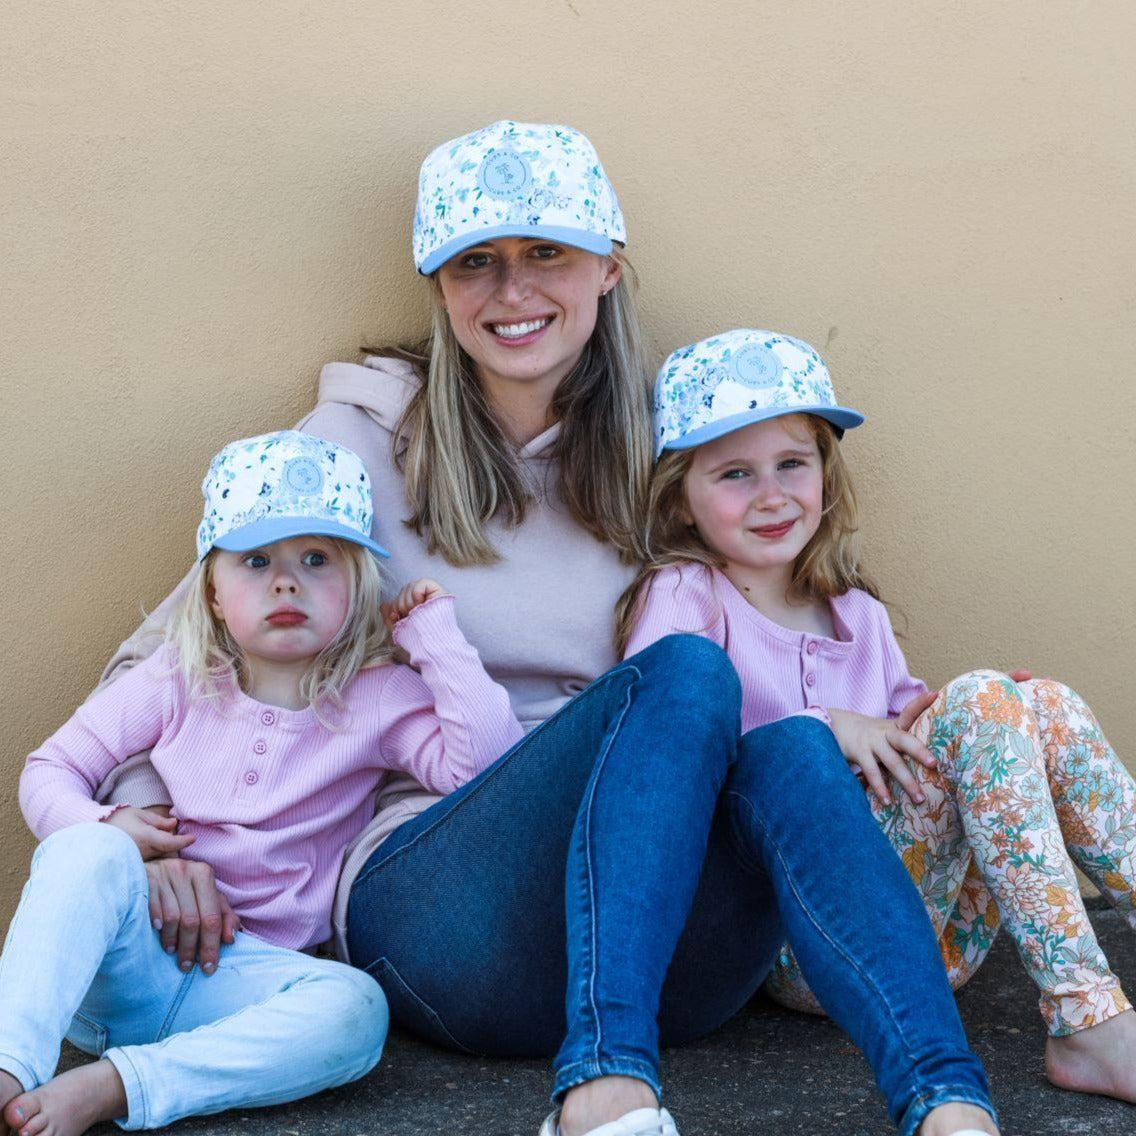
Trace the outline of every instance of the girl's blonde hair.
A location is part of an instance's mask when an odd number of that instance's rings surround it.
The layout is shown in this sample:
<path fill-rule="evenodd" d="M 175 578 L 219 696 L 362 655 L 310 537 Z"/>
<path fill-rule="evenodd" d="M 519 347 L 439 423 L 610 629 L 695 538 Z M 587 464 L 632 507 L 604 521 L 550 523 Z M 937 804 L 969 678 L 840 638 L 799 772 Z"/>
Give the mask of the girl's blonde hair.
<path fill-rule="evenodd" d="M 324 726 L 332 726 L 327 709 L 344 710 L 343 691 L 360 670 L 391 661 L 395 650 L 380 610 L 381 586 L 379 570 L 373 555 L 360 545 L 336 538 L 330 538 L 349 564 L 349 598 L 347 615 L 340 630 L 316 657 L 301 681 L 300 691 Z M 214 615 L 211 605 L 212 572 L 215 552 L 211 550 L 202 563 L 169 627 L 168 636 L 174 645 L 190 690 L 197 696 L 217 699 L 233 689 L 247 689 L 249 674 L 243 652 L 230 633 L 228 627 Z"/>
<path fill-rule="evenodd" d="M 835 597 L 857 587 L 880 599 L 877 587 L 860 567 L 859 506 L 833 425 L 814 415 L 802 414 L 803 422 L 817 445 L 822 464 L 823 504 L 819 527 L 795 561 L 787 598 L 796 602 Z M 654 574 L 669 565 L 693 562 L 724 569 L 726 560 L 705 545 L 694 526 L 683 519 L 690 514 L 684 484 L 697 447 L 663 452 L 655 469 L 649 489 L 645 560 L 634 580 L 616 604 L 616 647 L 621 658 L 637 619 L 640 604 Z"/>
<path fill-rule="evenodd" d="M 411 513 L 406 525 L 426 538 L 427 549 L 455 565 L 488 564 L 500 559 L 483 528 L 491 518 L 500 517 L 509 527 L 521 524 L 535 492 L 491 410 L 474 365 L 455 337 L 434 278 L 431 334 L 423 344 L 408 348 L 365 348 L 369 353 L 409 359 L 423 374 L 423 382 L 408 404 L 395 429 L 396 461 L 402 470 Z M 596 326 L 579 361 L 553 395 L 551 414 L 562 425 L 555 451 L 560 464 L 559 491 L 572 517 L 599 540 L 613 544 L 628 564 L 641 560 L 646 497 L 651 467 L 650 383 L 642 334 L 632 295 L 633 269 L 621 252 L 612 251 L 623 270 L 619 281 L 599 302 Z"/>

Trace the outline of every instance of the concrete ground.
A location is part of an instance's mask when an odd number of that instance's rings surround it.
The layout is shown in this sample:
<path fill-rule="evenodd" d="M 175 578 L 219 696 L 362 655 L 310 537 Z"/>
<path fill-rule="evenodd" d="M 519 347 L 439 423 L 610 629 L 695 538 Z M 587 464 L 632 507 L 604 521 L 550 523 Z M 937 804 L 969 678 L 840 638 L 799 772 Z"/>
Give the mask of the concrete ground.
<path fill-rule="evenodd" d="M 662 1065 L 667 1101 L 684 1136 L 777 1136 L 794 1133 L 870 1136 L 892 1132 L 866 1063 L 844 1035 L 827 1021 L 787 1012 L 759 998 L 732 1022 L 702 1042 L 665 1053 Z M 379 1068 L 359 1083 L 288 1106 L 228 1113 L 182 1123 L 161 1131 L 183 1136 L 379 1136 L 534 1136 L 547 1109 L 548 1069 L 545 1061 L 509 1061 L 460 1056 L 425 1045 L 396 1031 Z M 986 1064 L 1006 1136 L 1057 1136 L 1085 1134 L 1117 1136 L 1136 1131 L 1136 1106 L 1056 1090 L 1044 1079 L 1041 1060 L 1045 1036 L 1032 987 L 1022 972 L 1008 938 L 1003 934 L 980 972 L 958 999 L 972 1046 Z M 1131 990 L 1136 988 L 1136 938 L 1115 913 L 1096 907 L 1092 917 L 1112 965 Z M 83 1058 L 68 1050 L 65 1067 Z M 118 1130 L 109 1125 L 94 1130 L 104 1136 Z"/>

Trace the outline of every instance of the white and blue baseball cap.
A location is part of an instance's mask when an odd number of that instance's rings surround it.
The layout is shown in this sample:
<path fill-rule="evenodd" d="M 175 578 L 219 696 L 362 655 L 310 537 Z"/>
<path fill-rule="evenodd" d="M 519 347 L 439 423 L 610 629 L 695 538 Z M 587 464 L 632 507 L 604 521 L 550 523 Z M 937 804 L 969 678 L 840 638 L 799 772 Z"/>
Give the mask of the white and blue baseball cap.
<path fill-rule="evenodd" d="M 215 456 L 201 485 L 206 508 L 196 536 L 199 562 L 214 548 L 237 552 L 247 551 L 295 536 L 318 535 L 348 540 L 384 557 L 390 555 L 370 538 L 373 510 L 370 481 L 360 457 L 345 447 L 294 430 L 267 434 L 231 442 Z"/>
<path fill-rule="evenodd" d="M 762 420 L 802 412 L 824 418 L 835 426 L 839 434 L 864 422 L 863 413 L 837 405 L 831 379 L 823 361 L 811 346 L 790 336 L 765 330 L 740 329 L 724 332 L 673 352 L 662 365 L 655 383 L 654 414 L 656 457 L 664 450 L 691 448 Z"/>
<path fill-rule="evenodd" d="M 420 274 L 429 275 L 455 255 L 477 244 L 502 237 L 542 237 L 602 255 L 612 252 L 613 242 L 626 243 L 626 229 L 616 195 L 592 144 L 582 133 L 568 126 L 521 123 L 505 119 L 437 147 L 422 163 L 413 231 L 414 260 Z"/>

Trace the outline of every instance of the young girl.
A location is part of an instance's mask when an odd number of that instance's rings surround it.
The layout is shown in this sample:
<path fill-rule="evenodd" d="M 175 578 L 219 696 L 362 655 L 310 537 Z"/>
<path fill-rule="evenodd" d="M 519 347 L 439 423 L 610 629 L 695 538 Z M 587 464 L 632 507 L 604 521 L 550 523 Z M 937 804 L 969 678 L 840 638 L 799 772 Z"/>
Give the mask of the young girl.
<path fill-rule="evenodd" d="M 1109 746 L 1087 705 L 1068 688 L 1048 680 L 1019 683 L 989 670 L 966 674 L 935 694 L 910 675 L 877 592 L 859 565 L 856 503 L 837 440 L 864 417 L 836 404 L 827 369 L 813 349 L 789 336 L 738 329 L 674 352 L 659 372 L 655 397 L 657 464 L 651 491 L 648 562 L 619 604 L 619 644 L 629 656 L 676 630 L 701 634 L 724 646 L 743 683 L 742 730 L 798 713 L 828 721 L 849 764 L 864 780 L 872 811 L 922 893 L 955 989 L 969 979 L 985 956 L 1001 921 L 1011 929 L 1023 963 L 1041 992 L 1040 1005 L 1049 1033 L 1045 1062 L 1050 1080 L 1063 1087 L 1136 1100 L 1136 1018 L 1097 942 L 1082 903 L 1068 853 L 1136 928 L 1136 785 Z M 789 951 L 784 950 L 766 987 L 783 1004 L 820 1012 Z"/>
<path fill-rule="evenodd" d="M 88 702 L 28 760 L 20 785 L 21 806 L 41 844 L 0 961 L 0 1099 L 5 1123 L 23 1135 L 80 1133 L 99 1120 L 116 1119 L 127 1129 L 159 1127 L 184 1116 L 292 1100 L 361 1077 L 378 1062 L 387 1028 L 386 1000 L 374 979 L 343 964 L 301 953 L 329 939 L 332 897 L 344 848 L 373 815 L 375 796 L 388 770 L 403 770 L 436 792 L 449 793 L 481 771 L 522 733 L 503 689 L 489 679 L 455 624 L 452 598 L 429 579 L 409 585 L 385 609 L 396 642 L 420 671 L 392 663 L 393 647 L 379 607 L 379 582 L 368 476 L 354 452 L 305 434 L 286 431 L 232 443 L 215 458 L 203 483 L 205 510 L 197 540 L 200 569 L 164 647 Z M 164 951 L 150 916 L 144 860 L 183 851 L 208 863 L 243 929 L 214 965 L 197 968 Z M 116 762 L 152 745 L 152 760 L 172 794 L 172 814 L 95 804 L 91 793 Z M 52 1079 L 63 1036 L 101 1059 Z"/>

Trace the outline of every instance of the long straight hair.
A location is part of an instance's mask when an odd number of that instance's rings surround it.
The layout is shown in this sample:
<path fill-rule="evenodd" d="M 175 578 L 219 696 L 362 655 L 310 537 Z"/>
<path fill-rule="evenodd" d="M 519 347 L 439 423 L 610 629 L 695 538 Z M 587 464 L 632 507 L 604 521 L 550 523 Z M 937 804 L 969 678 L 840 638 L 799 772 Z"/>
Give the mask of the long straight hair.
<path fill-rule="evenodd" d="M 431 336 L 422 344 L 408 348 L 366 348 L 368 353 L 406 358 L 422 371 L 423 382 L 410 400 L 394 431 L 395 459 L 403 473 L 410 515 L 405 524 L 426 539 L 427 549 L 455 565 L 490 564 L 500 559 L 484 528 L 495 517 L 512 527 L 521 524 L 535 495 L 514 450 L 492 412 L 472 359 L 458 344 L 434 282 Z M 640 561 L 651 460 L 650 385 L 642 334 L 632 295 L 633 269 L 621 253 L 612 252 L 624 271 L 615 286 L 599 299 L 596 326 L 577 364 L 556 389 L 549 411 L 561 428 L 554 452 L 559 464 L 559 492 L 572 518 L 600 541 L 612 544 L 626 563 Z"/>
<path fill-rule="evenodd" d="M 840 596 L 857 587 L 880 599 L 878 588 L 861 567 L 858 505 L 852 481 L 833 426 L 815 415 L 800 415 L 817 445 L 822 465 L 822 513 L 818 528 L 796 559 L 786 597 L 793 603 Z M 697 447 L 689 449 L 665 451 L 656 465 L 649 491 L 644 564 L 616 605 L 616 648 L 621 658 L 636 622 L 641 602 L 655 573 L 671 564 L 696 563 L 721 569 L 727 565 L 725 559 L 706 545 L 695 527 L 684 519 L 689 513 L 685 484 Z"/>

